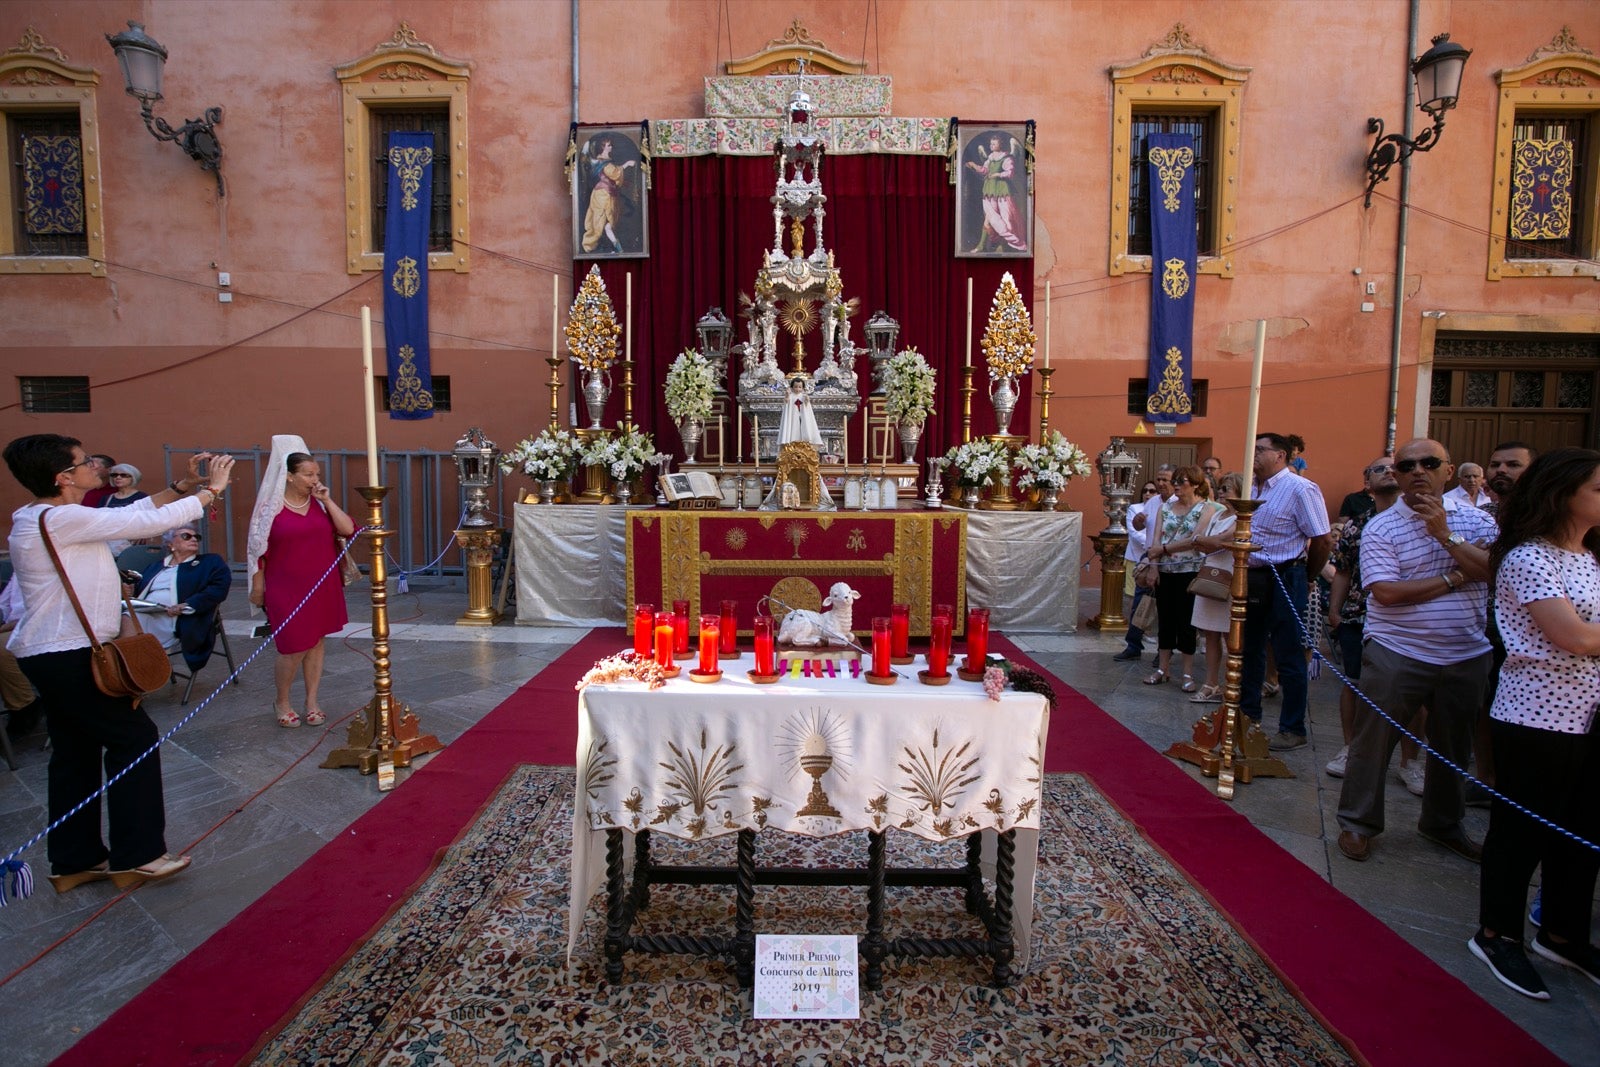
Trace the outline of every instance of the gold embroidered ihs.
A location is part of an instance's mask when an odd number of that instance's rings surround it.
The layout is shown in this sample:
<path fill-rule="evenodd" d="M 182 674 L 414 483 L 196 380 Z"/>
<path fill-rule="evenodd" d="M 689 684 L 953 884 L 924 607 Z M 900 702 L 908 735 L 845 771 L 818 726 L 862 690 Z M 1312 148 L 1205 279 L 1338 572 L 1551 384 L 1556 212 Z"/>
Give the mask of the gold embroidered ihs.
<path fill-rule="evenodd" d="M 397 263 L 391 279 L 391 285 L 395 292 L 405 299 L 409 299 L 417 294 L 420 288 L 420 278 L 417 261 L 410 257 L 402 257 Z"/>
<path fill-rule="evenodd" d="M 1169 299 L 1178 300 L 1183 298 L 1190 289 L 1190 281 L 1185 260 L 1174 258 L 1165 261 L 1162 283 L 1163 292 Z"/>

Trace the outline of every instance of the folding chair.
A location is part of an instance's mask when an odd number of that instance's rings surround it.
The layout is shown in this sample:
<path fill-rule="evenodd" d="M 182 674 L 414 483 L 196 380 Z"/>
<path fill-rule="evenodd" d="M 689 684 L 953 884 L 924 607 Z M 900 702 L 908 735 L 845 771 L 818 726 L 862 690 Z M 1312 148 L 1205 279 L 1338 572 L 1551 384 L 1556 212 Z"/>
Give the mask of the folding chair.
<path fill-rule="evenodd" d="M 182 657 L 182 650 L 178 649 L 168 654 L 174 661 L 172 672 L 172 680 L 174 684 L 181 679 L 186 680 L 185 688 L 179 706 L 186 706 L 190 699 L 198 671 L 186 671 L 176 666 L 181 663 L 186 667 Z M 213 615 L 213 629 L 223 650 L 223 654 L 228 664 L 230 677 L 236 669 L 220 611 Z M 238 685 L 238 678 L 233 678 L 233 684 Z"/>

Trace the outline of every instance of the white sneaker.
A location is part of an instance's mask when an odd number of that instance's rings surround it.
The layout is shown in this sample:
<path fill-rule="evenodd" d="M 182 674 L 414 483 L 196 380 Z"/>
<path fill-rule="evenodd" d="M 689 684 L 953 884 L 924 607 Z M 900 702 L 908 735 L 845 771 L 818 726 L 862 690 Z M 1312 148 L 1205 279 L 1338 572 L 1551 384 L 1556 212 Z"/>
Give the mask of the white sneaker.
<path fill-rule="evenodd" d="M 1341 778 L 1345 776 L 1350 747 L 1346 745 L 1340 749 L 1336 756 L 1326 764 L 1325 771 L 1330 777 Z"/>
<path fill-rule="evenodd" d="M 1425 773 L 1423 759 L 1420 757 L 1397 768 L 1397 774 L 1409 792 L 1416 796 L 1422 796 L 1424 791 Z"/>

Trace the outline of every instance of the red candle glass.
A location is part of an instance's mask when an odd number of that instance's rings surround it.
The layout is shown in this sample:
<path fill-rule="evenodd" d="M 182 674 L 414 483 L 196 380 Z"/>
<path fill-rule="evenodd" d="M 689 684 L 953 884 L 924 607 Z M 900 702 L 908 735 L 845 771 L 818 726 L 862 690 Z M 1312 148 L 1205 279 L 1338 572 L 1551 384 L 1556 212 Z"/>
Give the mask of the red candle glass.
<path fill-rule="evenodd" d="M 890 655 L 897 660 L 904 660 L 908 658 L 909 626 L 910 606 L 906 604 L 891 604 L 891 642 Z"/>
<path fill-rule="evenodd" d="M 670 612 L 656 612 L 654 618 L 655 662 L 664 669 L 674 668 L 675 614 Z"/>
<path fill-rule="evenodd" d="M 932 607 L 932 616 L 943 616 L 953 620 L 954 616 L 954 609 L 953 605 L 947 604 L 934 604 Z"/>
<path fill-rule="evenodd" d="M 986 665 L 990 618 L 990 608 L 969 608 L 967 624 L 967 658 L 966 667 L 969 672 L 976 672 L 984 670 Z"/>
<path fill-rule="evenodd" d="M 674 644 L 673 649 L 674 655 L 678 657 L 687 657 L 689 653 L 688 628 L 689 600 L 674 600 L 673 605 Z"/>
<path fill-rule="evenodd" d="M 634 621 L 634 650 L 636 657 L 643 659 L 652 656 L 654 618 L 655 614 L 654 606 L 641 603 L 636 605 Z"/>
<path fill-rule="evenodd" d="M 755 673 L 765 676 L 770 676 L 776 673 L 775 658 L 774 621 L 772 616 L 757 615 L 754 620 Z"/>
<path fill-rule="evenodd" d="M 953 616 L 946 614 L 935 614 L 930 621 L 931 632 L 929 650 L 927 655 L 928 675 L 934 678 L 947 678 L 953 626 Z"/>
<path fill-rule="evenodd" d="M 724 654 L 737 654 L 737 601 L 731 600 L 723 600 L 720 604 L 720 652 Z"/>
<path fill-rule="evenodd" d="M 699 621 L 699 649 L 698 670 L 700 674 L 708 675 L 718 673 L 720 622 L 719 617 L 714 615 L 701 615 Z"/>
<path fill-rule="evenodd" d="M 891 674 L 892 621 L 890 617 L 875 617 L 871 619 L 872 633 L 872 673 L 880 678 Z"/>

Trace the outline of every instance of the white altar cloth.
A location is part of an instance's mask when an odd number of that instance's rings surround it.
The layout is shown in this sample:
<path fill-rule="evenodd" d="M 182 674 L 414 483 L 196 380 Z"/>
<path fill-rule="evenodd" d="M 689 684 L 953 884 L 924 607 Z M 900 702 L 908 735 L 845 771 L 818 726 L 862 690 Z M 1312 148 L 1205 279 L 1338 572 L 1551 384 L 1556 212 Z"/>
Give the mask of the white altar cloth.
<path fill-rule="evenodd" d="M 746 676 L 754 661 L 748 652 L 737 661 L 722 661 L 723 680 L 710 685 L 691 682 L 686 672 L 656 691 L 635 682 L 591 685 L 580 691 L 568 953 L 574 950 L 588 902 L 604 881 L 606 830 L 643 831 L 700 840 L 751 828 L 825 837 L 852 830 L 892 830 L 941 842 L 984 832 L 984 874 L 993 878 L 994 833 L 1015 829 L 1014 931 L 1019 971 L 1028 965 L 1042 790 L 1042 767 L 1049 726 L 1049 705 L 1042 695 L 1005 690 L 998 702 L 988 700 L 980 684 L 955 679 L 942 688 L 918 683 L 914 667 L 900 667 L 901 680 L 892 687 L 872 686 L 863 678 L 789 678 L 772 685 L 755 685 Z M 960 894 L 952 893 L 952 908 L 961 908 Z"/>
<path fill-rule="evenodd" d="M 617 505 L 515 505 L 514 537 L 517 574 L 517 619 L 518 624 L 585 627 L 626 625 L 626 509 Z M 991 627 L 1004 632 L 1075 632 L 1077 625 L 1079 583 L 1082 560 L 1082 513 L 1073 512 L 1002 512 L 968 511 L 967 602 L 991 608 Z"/>

